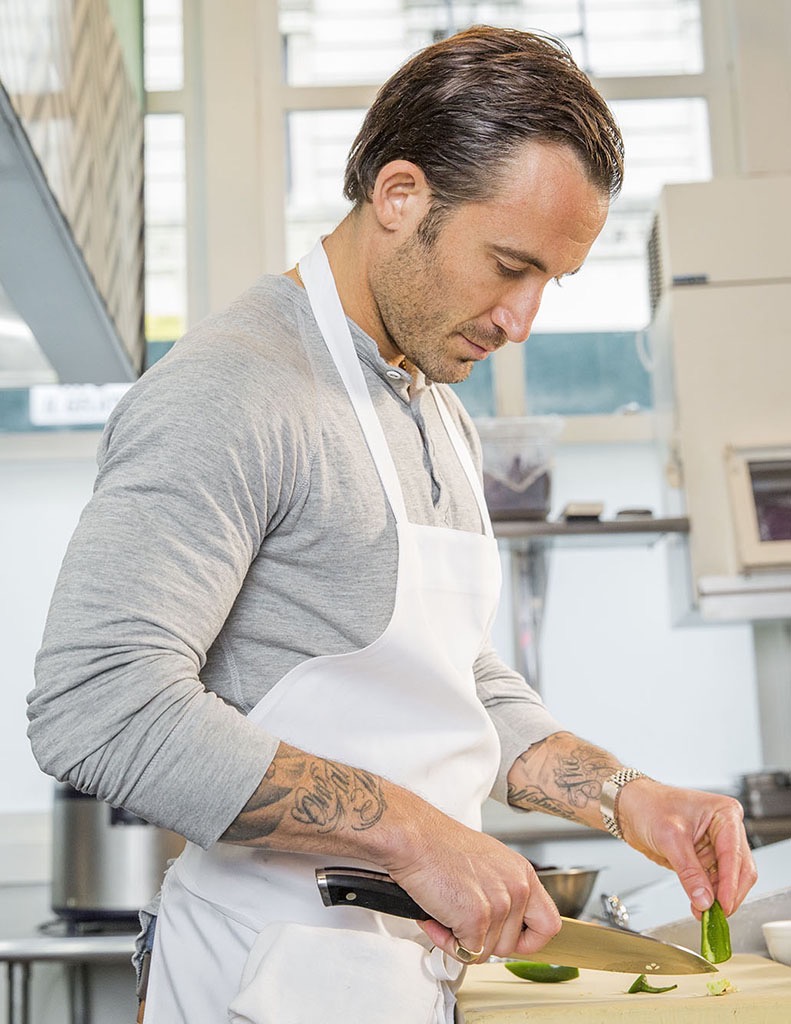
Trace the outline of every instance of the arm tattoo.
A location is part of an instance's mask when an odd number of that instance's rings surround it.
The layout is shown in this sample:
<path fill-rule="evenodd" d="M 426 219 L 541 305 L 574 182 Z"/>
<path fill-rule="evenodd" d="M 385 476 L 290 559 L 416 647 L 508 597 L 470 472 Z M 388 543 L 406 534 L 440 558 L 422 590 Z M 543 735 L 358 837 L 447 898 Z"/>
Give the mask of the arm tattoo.
<path fill-rule="evenodd" d="M 346 828 L 356 831 L 366 830 L 379 822 L 387 807 L 378 777 L 362 770 L 319 758 L 287 755 L 278 757 L 269 767 L 261 783 L 240 814 L 221 837 L 223 841 L 242 844 L 259 842 L 277 831 L 286 818 L 308 827 L 313 834 L 328 834 Z"/>
<path fill-rule="evenodd" d="M 560 754 L 556 759 L 554 774 L 555 785 L 564 796 L 567 803 L 574 807 L 585 807 L 589 801 L 599 797 L 602 783 L 613 771 L 610 758 L 597 748 L 582 744 L 564 756 Z"/>
<path fill-rule="evenodd" d="M 553 800 L 547 793 L 537 786 L 527 786 L 519 788 L 508 784 L 508 802 L 511 806 L 518 807 L 524 810 L 531 811 L 538 810 L 554 816 L 558 816 L 571 820 L 576 820 L 576 815 L 570 809 L 557 800 Z"/>
<path fill-rule="evenodd" d="M 534 744 L 517 759 L 516 779 L 509 778 L 508 803 L 526 810 L 539 810 L 571 820 L 578 820 L 580 812 L 591 802 L 599 799 L 602 784 L 618 766 L 618 762 L 607 752 L 568 734 L 560 733 Z"/>
<path fill-rule="evenodd" d="M 293 819 L 305 824 L 316 825 L 320 833 L 332 832 L 346 824 L 356 831 L 366 830 L 381 819 L 385 806 L 378 779 L 367 772 L 328 761 L 315 761 L 310 769 L 310 784 L 297 788 L 291 815 Z"/>

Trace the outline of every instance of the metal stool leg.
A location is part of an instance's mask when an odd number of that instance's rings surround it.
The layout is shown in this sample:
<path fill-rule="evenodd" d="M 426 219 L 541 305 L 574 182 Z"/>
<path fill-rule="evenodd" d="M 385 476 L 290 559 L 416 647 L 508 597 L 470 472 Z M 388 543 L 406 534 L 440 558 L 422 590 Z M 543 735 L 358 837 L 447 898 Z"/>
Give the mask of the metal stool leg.
<path fill-rule="evenodd" d="M 8 962 L 8 1016 L 9 1024 L 29 1024 L 29 995 L 30 963 L 22 962 Z"/>
<path fill-rule="evenodd" d="M 67 971 L 69 995 L 70 1017 L 71 1024 L 90 1024 L 90 996 L 89 985 L 90 981 L 88 965 L 84 963 L 73 963 L 68 965 Z"/>

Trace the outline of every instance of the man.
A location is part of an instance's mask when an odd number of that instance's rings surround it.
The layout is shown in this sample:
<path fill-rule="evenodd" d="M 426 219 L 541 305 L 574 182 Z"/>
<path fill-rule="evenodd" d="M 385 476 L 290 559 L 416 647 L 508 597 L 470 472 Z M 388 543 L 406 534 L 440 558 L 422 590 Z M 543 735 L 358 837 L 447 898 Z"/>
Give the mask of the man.
<path fill-rule="evenodd" d="M 188 837 L 189 845 L 164 882 L 145 1018 L 148 1023 L 251 1021 L 391 1022 L 451 1021 L 461 965 L 495 955 L 535 956 L 559 927 L 558 913 L 526 860 L 480 831 L 480 804 L 490 793 L 528 811 L 537 808 L 622 835 L 632 846 L 677 872 L 697 915 L 717 897 L 730 914 L 756 879 L 736 801 L 663 786 L 561 728 L 522 678 L 501 663 L 487 641 L 499 590 L 499 558 L 481 493 L 479 448 L 470 422 L 449 388 L 498 347 L 526 339 L 546 284 L 580 270 L 622 179 L 622 142 L 607 107 L 559 43 L 521 32 L 476 27 L 419 53 L 382 88 L 352 148 L 344 188 L 354 210 L 297 267 L 280 277 L 264 277 L 227 310 L 197 326 L 120 403 L 104 432 L 96 490 L 70 545 L 56 589 L 30 700 L 30 738 L 44 770 Z M 353 907 L 325 910 L 317 894 L 313 869 L 333 863 L 374 865 L 400 883 L 432 918 L 420 925 Z"/>

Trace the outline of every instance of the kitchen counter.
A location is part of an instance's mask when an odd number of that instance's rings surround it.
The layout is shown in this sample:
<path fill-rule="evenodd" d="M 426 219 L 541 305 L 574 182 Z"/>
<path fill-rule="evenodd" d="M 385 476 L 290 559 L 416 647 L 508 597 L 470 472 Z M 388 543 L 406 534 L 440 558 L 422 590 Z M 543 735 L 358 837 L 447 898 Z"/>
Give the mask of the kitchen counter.
<path fill-rule="evenodd" d="M 657 1024 L 697 1024 L 709 1021 L 733 1021 L 739 1024 L 787 1024 L 791 1018 L 791 968 L 756 955 L 738 954 L 720 968 L 720 973 L 655 979 L 654 985 L 678 983 L 678 989 L 662 994 L 628 994 L 627 990 L 638 975 L 582 970 L 578 979 L 559 984 L 538 984 L 517 979 L 501 964 L 484 964 L 469 968 L 458 998 L 462 1024 L 546 1024 L 550 1022 L 589 1024 L 607 1024 L 651 1021 Z M 725 996 L 713 997 L 707 993 L 706 982 L 724 976 L 740 990 Z"/>

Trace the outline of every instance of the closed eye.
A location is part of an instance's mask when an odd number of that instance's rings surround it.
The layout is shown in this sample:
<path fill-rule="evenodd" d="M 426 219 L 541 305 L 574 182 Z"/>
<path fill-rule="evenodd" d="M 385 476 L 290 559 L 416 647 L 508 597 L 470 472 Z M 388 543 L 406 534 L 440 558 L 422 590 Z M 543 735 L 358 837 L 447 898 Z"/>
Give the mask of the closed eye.
<path fill-rule="evenodd" d="M 521 276 L 525 273 L 525 268 L 514 268 L 504 264 L 499 261 L 496 261 L 496 266 L 498 274 L 503 277 L 511 279 L 517 278 Z"/>
<path fill-rule="evenodd" d="M 509 266 L 497 260 L 496 263 L 498 272 L 502 278 L 507 278 L 511 280 L 515 278 L 521 278 L 531 268 L 526 266 L 516 267 Z M 552 278 L 552 280 L 558 288 L 563 284 L 564 278 L 570 278 L 571 273 L 561 273 L 556 278 Z M 576 269 L 571 272 L 576 273 Z"/>

